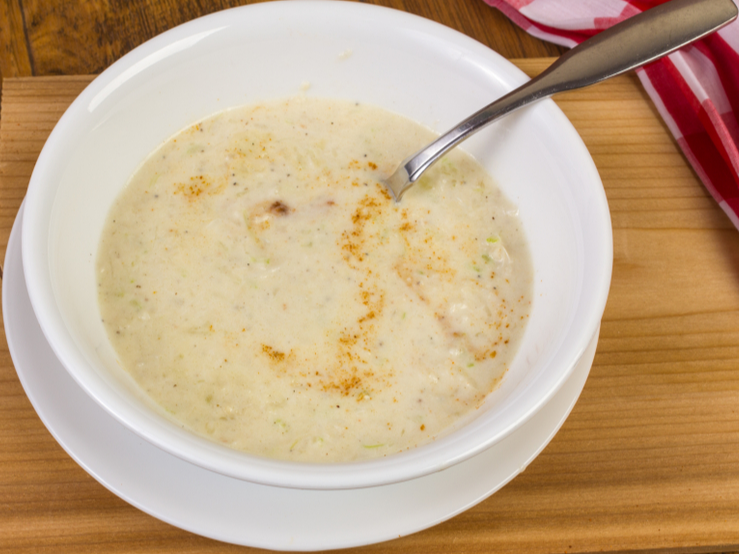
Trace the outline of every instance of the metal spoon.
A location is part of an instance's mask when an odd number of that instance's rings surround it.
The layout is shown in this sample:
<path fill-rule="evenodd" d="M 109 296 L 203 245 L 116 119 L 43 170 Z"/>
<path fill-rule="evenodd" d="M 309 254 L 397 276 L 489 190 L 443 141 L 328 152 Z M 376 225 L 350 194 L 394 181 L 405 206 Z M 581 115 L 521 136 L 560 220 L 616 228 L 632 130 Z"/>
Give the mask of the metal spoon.
<path fill-rule="evenodd" d="M 732 0 L 672 0 L 628 19 L 583 42 L 563 55 L 543 73 L 477 112 L 421 150 L 405 159 L 385 183 L 397 202 L 426 170 L 449 150 L 495 120 L 535 101 L 546 98 L 556 93 L 581 88 L 618 75 L 656 60 L 719 29 L 737 17 L 737 8 Z"/>

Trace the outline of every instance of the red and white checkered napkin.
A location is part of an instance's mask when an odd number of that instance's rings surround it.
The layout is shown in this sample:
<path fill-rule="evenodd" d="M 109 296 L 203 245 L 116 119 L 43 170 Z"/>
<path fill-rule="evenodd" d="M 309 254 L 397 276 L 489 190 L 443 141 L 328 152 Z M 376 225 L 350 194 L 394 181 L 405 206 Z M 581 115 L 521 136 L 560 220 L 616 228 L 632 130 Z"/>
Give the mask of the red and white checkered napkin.
<path fill-rule="evenodd" d="M 706 187 L 738 229 L 739 221 L 739 19 L 714 34 L 636 71 L 640 80 L 689 161 Z M 601 30 L 666 0 L 484 0 L 490 5 L 505 13 L 511 20 L 533 36 L 568 47 L 573 47 Z"/>

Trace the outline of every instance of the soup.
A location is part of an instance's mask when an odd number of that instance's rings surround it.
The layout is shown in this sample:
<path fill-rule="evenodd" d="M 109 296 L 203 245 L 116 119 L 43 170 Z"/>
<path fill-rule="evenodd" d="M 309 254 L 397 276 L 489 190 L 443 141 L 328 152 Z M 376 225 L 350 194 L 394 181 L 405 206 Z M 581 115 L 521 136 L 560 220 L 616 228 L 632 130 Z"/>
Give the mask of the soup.
<path fill-rule="evenodd" d="M 303 96 L 224 111 L 184 129 L 151 154 L 131 179 L 110 212 L 100 244 L 97 261 L 100 313 L 122 365 L 171 420 L 200 435 L 248 453 L 288 460 L 330 462 L 367 459 L 399 452 L 431 441 L 470 417 L 504 376 L 514 356 L 530 312 L 533 269 L 517 211 L 478 163 L 458 149 L 449 153 L 396 203 L 381 183 L 406 155 L 435 138 L 427 128 L 377 107 Z"/>

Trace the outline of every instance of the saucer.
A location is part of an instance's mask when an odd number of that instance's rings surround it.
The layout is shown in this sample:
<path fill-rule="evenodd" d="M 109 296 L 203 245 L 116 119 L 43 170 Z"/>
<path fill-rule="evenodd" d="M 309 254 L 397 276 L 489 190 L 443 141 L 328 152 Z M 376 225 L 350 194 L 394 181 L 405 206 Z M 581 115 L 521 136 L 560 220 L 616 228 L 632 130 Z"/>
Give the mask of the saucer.
<path fill-rule="evenodd" d="M 592 363 L 598 339 L 597 331 L 568 380 L 544 407 L 517 430 L 479 455 L 439 472 L 397 484 L 360 489 L 325 491 L 288 489 L 255 484 L 227 477 L 191 464 L 162 451 L 119 424 L 82 391 L 54 355 L 37 322 L 26 289 L 21 256 L 22 206 L 10 236 L 5 260 L 3 283 L 3 312 L 7 341 L 17 374 L 35 410 L 55 439 L 80 466 L 109 490 L 133 506 L 169 524 L 200 535 L 228 543 L 277 550 L 302 551 L 353 547 L 385 541 L 423 530 L 463 512 L 493 494 L 526 468 L 556 434 L 580 395 Z"/>

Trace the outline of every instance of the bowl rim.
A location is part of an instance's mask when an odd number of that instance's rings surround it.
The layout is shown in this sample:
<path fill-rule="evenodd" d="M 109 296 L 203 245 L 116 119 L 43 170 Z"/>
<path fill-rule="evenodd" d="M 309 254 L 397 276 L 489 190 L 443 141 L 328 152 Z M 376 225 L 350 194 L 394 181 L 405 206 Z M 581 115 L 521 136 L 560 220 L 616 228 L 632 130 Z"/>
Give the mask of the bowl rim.
<path fill-rule="evenodd" d="M 558 381 L 510 427 L 452 456 L 428 445 L 388 457 L 359 462 L 316 464 L 266 459 L 241 453 L 231 456 L 216 448 L 195 453 L 183 449 L 183 441 L 173 442 L 148 428 L 131 424 L 131 415 L 112 409 L 96 387 L 81 377 L 70 360 L 67 347 L 59 337 L 63 324 L 45 276 L 49 271 L 48 258 L 39 253 L 44 228 L 42 224 L 46 191 L 44 184 L 53 168 L 50 159 L 78 118 L 88 112 L 90 101 L 112 84 L 124 78 L 127 71 L 138 62 L 183 37 L 226 26 L 235 10 L 247 10 L 250 17 L 276 18 L 301 10 L 344 10 L 360 18 L 367 14 L 377 14 L 397 24 L 434 35 L 440 40 L 452 42 L 493 61 L 504 83 L 512 89 L 527 80 L 525 74 L 494 51 L 471 38 L 434 21 L 389 8 L 331 0 L 305 0 L 298 3 L 285 0 L 232 8 L 196 19 L 162 33 L 128 53 L 93 80 L 61 117 L 44 146 L 31 176 L 26 200 L 22 237 L 23 264 L 30 299 L 43 333 L 62 364 L 80 386 L 110 414 L 141 437 L 168 452 L 197 465 L 237 478 L 273 486 L 319 489 L 343 489 L 385 485 L 426 475 L 467 459 L 484 450 L 516 430 L 553 397 L 569 376 L 587 347 L 604 311 L 609 289 L 612 266 L 612 233 L 607 200 L 595 165 L 578 133 L 560 109 L 550 100 L 542 102 L 547 115 L 579 146 L 584 170 L 601 191 L 592 209 L 601 215 L 602 267 L 598 267 L 600 280 L 586 312 L 587 317 L 579 323 L 580 331 L 570 345 L 569 366 L 560 372 Z"/>

